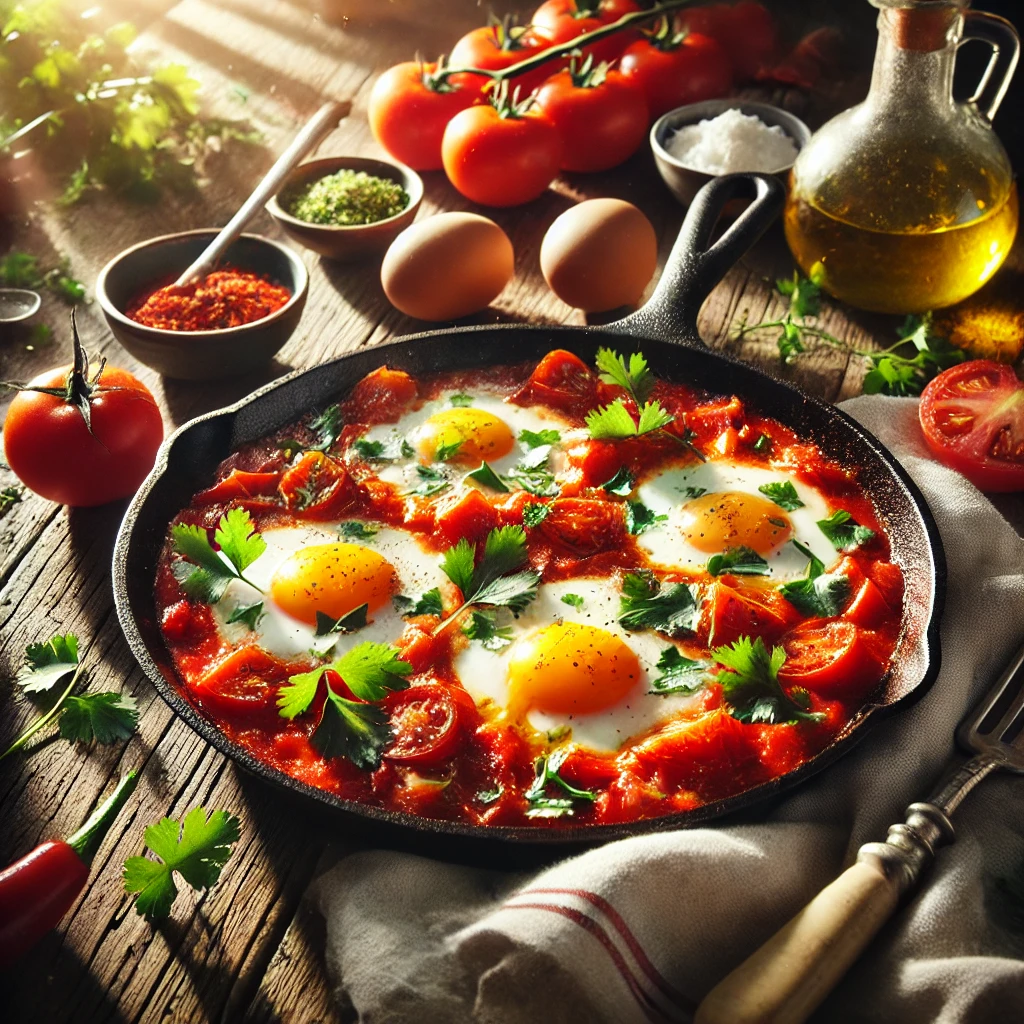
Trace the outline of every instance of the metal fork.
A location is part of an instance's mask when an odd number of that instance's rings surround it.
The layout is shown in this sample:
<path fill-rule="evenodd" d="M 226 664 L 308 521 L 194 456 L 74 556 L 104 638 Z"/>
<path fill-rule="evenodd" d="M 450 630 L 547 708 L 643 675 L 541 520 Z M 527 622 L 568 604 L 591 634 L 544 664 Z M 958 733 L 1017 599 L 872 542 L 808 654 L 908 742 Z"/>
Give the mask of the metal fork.
<path fill-rule="evenodd" d="M 891 826 L 885 843 L 870 842 L 860 848 L 856 862 L 826 888 L 776 934 L 709 992 L 697 1010 L 694 1024 L 799 1024 L 807 1019 L 861 953 L 899 904 L 915 887 L 939 847 L 954 842 L 955 832 L 949 817 L 984 778 L 998 769 L 1024 774 L 1024 650 L 1022 646 L 993 687 L 956 730 L 956 741 L 973 756 L 964 764 L 951 766 L 944 782 L 929 800 L 909 805 L 905 822 Z"/>

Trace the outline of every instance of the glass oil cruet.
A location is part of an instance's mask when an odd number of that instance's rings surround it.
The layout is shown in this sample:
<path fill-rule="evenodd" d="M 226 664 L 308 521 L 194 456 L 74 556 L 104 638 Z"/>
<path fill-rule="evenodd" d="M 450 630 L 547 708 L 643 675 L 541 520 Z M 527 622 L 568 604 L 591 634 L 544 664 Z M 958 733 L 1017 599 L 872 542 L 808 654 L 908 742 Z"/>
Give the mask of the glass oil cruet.
<path fill-rule="evenodd" d="M 954 304 L 978 290 L 999 268 L 1013 244 L 1018 224 L 1018 197 L 1008 156 L 990 124 L 1004 95 L 1019 58 L 1020 39 L 1010 22 L 990 14 L 966 10 L 969 0 L 870 0 L 879 10 L 879 37 L 869 95 L 864 102 L 833 118 L 812 137 L 795 162 L 785 216 L 785 235 L 796 260 L 805 273 L 818 261 L 824 266 L 824 289 L 855 307 L 889 313 L 921 312 Z M 957 48 L 966 40 L 982 40 L 992 47 L 992 57 L 973 97 L 963 104 L 953 100 L 952 81 Z"/>

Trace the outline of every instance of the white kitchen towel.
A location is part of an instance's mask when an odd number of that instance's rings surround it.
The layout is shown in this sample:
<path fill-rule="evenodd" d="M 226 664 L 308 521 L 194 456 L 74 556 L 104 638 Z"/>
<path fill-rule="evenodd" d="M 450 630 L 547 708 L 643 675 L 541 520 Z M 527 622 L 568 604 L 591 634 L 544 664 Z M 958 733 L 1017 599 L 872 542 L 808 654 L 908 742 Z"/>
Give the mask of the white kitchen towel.
<path fill-rule="evenodd" d="M 861 843 L 882 839 L 910 801 L 926 798 L 953 749 L 953 729 L 1024 639 L 1024 542 L 984 496 L 961 477 L 931 460 L 920 436 L 916 400 L 863 396 L 843 406 L 893 450 L 924 493 L 942 533 L 949 570 L 940 677 L 921 702 L 882 724 L 841 761 L 749 824 L 733 824 L 649 835 L 610 844 L 558 864 L 539 874 L 514 874 L 454 866 L 406 854 L 376 851 L 347 856 L 322 877 L 317 892 L 327 923 L 327 963 L 341 994 L 366 1023 L 419 1024 L 477 1021 L 493 1024 L 686 1022 L 705 993 L 853 860 Z M 957 843 L 943 850 L 917 897 L 894 918 L 814 1018 L 820 1024 L 935 1022 L 954 1024 L 1024 1021 L 1024 923 L 1000 883 L 1024 863 L 1024 778 L 996 774 L 985 781 L 956 813 Z"/>

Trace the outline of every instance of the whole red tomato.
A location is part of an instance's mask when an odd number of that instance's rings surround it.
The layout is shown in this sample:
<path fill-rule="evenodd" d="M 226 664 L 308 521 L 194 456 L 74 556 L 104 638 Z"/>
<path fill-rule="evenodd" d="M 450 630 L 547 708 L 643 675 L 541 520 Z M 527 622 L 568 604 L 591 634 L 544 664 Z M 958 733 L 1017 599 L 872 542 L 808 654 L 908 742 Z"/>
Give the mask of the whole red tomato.
<path fill-rule="evenodd" d="M 695 32 L 672 34 L 665 21 L 656 31 L 631 45 L 622 56 L 619 64 L 621 73 L 645 94 L 651 118 L 656 118 L 677 107 L 726 95 L 732 87 L 733 79 L 729 57 L 720 44 L 713 39 Z"/>
<path fill-rule="evenodd" d="M 729 55 L 737 81 L 753 79 L 762 68 L 771 64 L 777 55 L 778 35 L 774 18 L 764 5 L 753 0 L 743 0 L 735 5 L 718 4 L 684 9 L 678 20 L 691 31 L 711 37 L 720 43 Z"/>
<path fill-rule="evenodd" d="M 552 45 L 546 37 L 535 34 L 531 28 L 521 28 L 506 20 L 470 31 L 454 45 L 449 58 L 450 67 L 474 67 L 489 70 L 500 70 L 525 60 Z M 512 88 L 518 87 L 523 98 L 541 85 L 561 65 L 556 59 L 533 71 L 527 72 L 510 80 Z M 484 76 L 459 75 L 459 80 L 481 90 L 491 81 Z"/>
<path fill-rule="evenodd" d="M 8 410 L 3 431 L 5 458 L 11 469 L 27 488 L 49 500 L 72 506 L 101 505 L 133 494 L 151 469 L 164 433 L 160 413 L 153 397 L 145 385 L 127 371 L 105 366 L 92 379 L 76 333 L 76 364 L 39 375 L 18 391 Z"/>
<path fill-rule="evenodd" d="M 961 473 L 981 490 L 993 492 L 1024 491 L 1024 385 L 1010 367 L 990 360 L 975 360 L 951 367 L 938 374 L 924 389 L 920 403 L 919 416 L 926 442 L 939 460 Z"/>
<path fill-rule="evenodd" d="M 458 113 L 481 100 L 479 88 L 474 84 L 449 80 L 437 64 L 412 61 L 397 65 L 384 72 L 373 86 L 368 105 L 368 118 L 374 138 L 396 159 L 417 170 L 435 170 L 441 168 L 441 141 L 447 123 Z"/>
<path fill-rule="evenodd" d="M 630 0 L 545 0 L 533 15 L 532 26 L 535 33 L 548 37 L 551 45 L 568 41 L 618 20 L 625 15 L 640 10 L 640 5 Z M 584 48 L 584 56 L 592 54 L 595 62 L 615 60 L 636 36 L 632 31 L 617 33 L 590 46 Z"/>
<path fill-rule="evenodd" d="M 561 164 L 563 170 L 588 172 L 605 170 L 618 165 L 634 153 L 646 138 L 648 119 L 647 103 L 641 89 L 617 71 L 608 71 L 605 65 L 578 70 L 575 60 L 573 66 L 550 78 L 538 93 L 537 104 L 556 126 L 561 137 L 563 154 Z"/>
<path fill-rule="evenodd" d="M 500 207 L 520 205 L 539 197 L 559 172 L 562 155 L 562 143 L 556 127 L 541 110 L 528 108 L 526 104 L 511 104 L 505 96 L 498 95 L 494 102 L 467 108 L 452 118 L 445 130 L 442 143 L 442 156 L 444 169 L 453 186 L 466 197 L 482 205 Z"/>

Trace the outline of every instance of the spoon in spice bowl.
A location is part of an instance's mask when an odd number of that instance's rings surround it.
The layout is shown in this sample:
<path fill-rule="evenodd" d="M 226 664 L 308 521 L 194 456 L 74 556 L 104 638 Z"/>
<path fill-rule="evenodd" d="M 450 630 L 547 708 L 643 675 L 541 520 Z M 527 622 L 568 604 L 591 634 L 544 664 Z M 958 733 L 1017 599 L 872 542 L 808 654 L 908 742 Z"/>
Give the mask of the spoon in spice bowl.
<path fill-rule="evenodd" d="M 185 287 L 206 276 L 212 269 L 226 250 L 236 241 L 248 223 L 277 191 L 285 180 L 311 149 L 349 113 L 351 106 L 349 102 L 330 101 L 322 106 L 299 133 L 231 219 L 199 256 L 175 281 L 173 287 Z"/>

